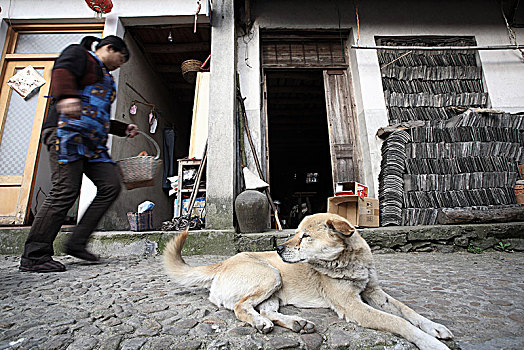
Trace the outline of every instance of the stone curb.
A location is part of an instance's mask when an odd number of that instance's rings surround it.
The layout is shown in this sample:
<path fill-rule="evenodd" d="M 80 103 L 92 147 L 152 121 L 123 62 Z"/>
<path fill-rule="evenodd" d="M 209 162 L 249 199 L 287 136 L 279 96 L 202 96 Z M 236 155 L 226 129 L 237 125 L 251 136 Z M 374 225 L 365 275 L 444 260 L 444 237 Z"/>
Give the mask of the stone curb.
<path fill-rule="evenodd" d="M 450 252 L 464 251 L 477 252 L 493 249 L 501 244 L 511 243 L 505 249 L 516 251 L 524 251 L 524 222 L 511 223 L 398 227 L 365 228 L 358 230 L 376 253 L 399 252 L 427 252 L 431 251 Z M 237 234 L 232 230 L 207 230 L 191 231 L 184 247 L 183 255 L 232 255 L 241 251 L 261 251 L 274 250 L 278 244 L 283 242 L 294 234 L 294 229 L 279 231 L 274 230 L 261 233 L 245 234 Z M 165 244 L 177 232 L 171 231 L 151 231 L 143 232 L 121 231 L 107 231 L 105 232 L 96 232 L 93 236 L 89 247 L 96 253 L 105 256 L 140 255 L 151 255 L 162 251 Z M 0 228 L 0 255 L 21 255 L 29 228 L 5 228 Z M 59 234 L 55 242 L 55 251 L 57 255 L 63 254 L 62 247 L 70 232 L 70 228 L 64 228 Z"/>

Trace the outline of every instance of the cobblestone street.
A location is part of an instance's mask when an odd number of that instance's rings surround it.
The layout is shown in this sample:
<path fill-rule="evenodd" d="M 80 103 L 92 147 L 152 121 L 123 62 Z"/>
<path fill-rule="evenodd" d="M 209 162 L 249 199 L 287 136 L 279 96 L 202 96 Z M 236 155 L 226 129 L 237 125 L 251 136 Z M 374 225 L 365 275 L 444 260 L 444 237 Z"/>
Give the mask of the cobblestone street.
<path fill-rule="evenodd" d="M 393 335 L 361 328 L 338 319 L 332 311 L 323 309 L 297 309 L 293 307 L 282 308 L 284 313 L 301 315 L 317 324 L 317 333 L 301 335 L 276 326 L 274 331 L 267 335 L 259 334 L 251 327 L 237 320 L 231 311 L 219 309 L 207 300 L 207 290 L 178 288 L 164 272 L 160 257 L 112 257 L 99 264 L 91 265 L 70 257 L 57 257 L 67 265 L 67 272 L 48 274 L 22 273 L 18 271 L 18 256 L 0 256 L 0 267 L 0 349 L 231 349 L 281 349 L 285 348 L 326 349 L 342 348 L 351 349 L 416 349 L 413 345 Z M 524 349 L 524 253 L 485 253 L 480 254 L 460 253 L 376 254 L 375 258 L 380 279 L 385 290 L 423 315 L 446 326 L 454 333 L 456 342 L 461 349 Z M 192 256 L 185 259 L 191 266 L 222 261 L 220 256 Z"/>

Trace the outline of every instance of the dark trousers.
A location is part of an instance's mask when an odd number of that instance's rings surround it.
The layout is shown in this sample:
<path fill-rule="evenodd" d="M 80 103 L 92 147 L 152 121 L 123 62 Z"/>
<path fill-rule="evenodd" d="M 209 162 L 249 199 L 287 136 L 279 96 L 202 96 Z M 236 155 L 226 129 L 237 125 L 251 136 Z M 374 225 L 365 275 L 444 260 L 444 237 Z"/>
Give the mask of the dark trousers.
<path fill-rule="evenodd" d="M 21 263 L 29 266 L 42 263 L 51 259 L 54 254 L 53 243 L 64 221 L 69 210 L 75 202 L 79 194 L 82 181 L 83 173 L 98 187 L 96 196 L 73 231 L 66 245 L 75 250 L 84 249 L 87 245 L 90 236 L 106 211 L 118 196 L 121 190 L 121 176 L 117 165 L 112 163 L 94 162 L 87 162 L 87 160 L 80 160 L 65 164 L 58 164 L 56 148 L 56 128 L 44 129 L 43 142 L 48 147 L 52 179 L 52 188 L 48 196 L 37 213 L 26 241 Z"/>

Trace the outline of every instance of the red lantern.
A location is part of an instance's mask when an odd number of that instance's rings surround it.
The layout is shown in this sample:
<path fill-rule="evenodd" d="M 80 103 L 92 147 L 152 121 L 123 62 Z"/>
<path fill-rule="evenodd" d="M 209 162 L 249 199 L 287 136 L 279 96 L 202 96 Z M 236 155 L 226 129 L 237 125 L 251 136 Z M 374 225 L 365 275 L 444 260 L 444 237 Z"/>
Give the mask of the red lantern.
<path fill-rule="evenodd" d="M 107 14 L 107 13 L 111 12 L 113 5 L 111 0 L 85 0 L 87 4 L 93 11 L 97 12 L 97 14 Z"/>

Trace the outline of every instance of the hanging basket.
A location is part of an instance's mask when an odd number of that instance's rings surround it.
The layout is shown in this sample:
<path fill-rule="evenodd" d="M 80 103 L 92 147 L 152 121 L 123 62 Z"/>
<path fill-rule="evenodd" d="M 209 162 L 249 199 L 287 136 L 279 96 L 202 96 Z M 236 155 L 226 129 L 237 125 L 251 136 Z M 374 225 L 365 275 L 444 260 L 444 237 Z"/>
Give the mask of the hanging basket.
<path fill-rule="evenodd" d="M 153 186 L 155 177 L 162 165 L 162 160 L 159 159 L 160 155 L 160 148 L 153 138 L 141 131 L 137 131 L 146 137 L 155 147 L 157 154 L 155 157 L 147 155 L 147 153 L 143 152 L 137 156 L 122 159 L 116 162 L 120 167 L 122 174 L 124 185 L 128 190 L 143 187 Z"/>
<path fill-rule="evenodd" d="M 184 80 L 185 80 L 190 83 L 195 83 L 197 73 L 201 71 L 202 62 L 198 60 L 192 59 L 183 62 L 181 66 L 182 73 Z"/>

